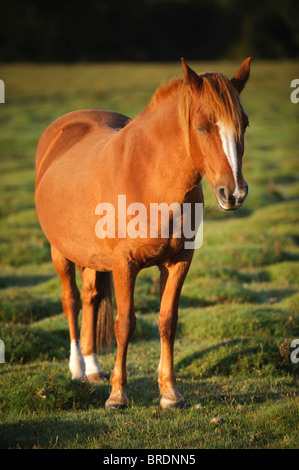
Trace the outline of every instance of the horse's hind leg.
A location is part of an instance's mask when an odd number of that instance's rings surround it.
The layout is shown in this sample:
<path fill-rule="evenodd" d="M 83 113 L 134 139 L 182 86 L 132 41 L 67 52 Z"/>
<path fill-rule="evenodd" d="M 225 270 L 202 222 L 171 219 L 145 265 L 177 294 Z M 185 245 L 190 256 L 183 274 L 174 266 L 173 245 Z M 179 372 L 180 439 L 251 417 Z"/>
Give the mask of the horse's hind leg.
<path fill-rule="evenodd" d="M 83 356 L 81 350 L 79 338 L 78 319 L 80 308 L 80 294 L 76 284 L 75 267 L 74 263 L 65 258 L 57 249 L 51 246 L 51 254 L 53 263 L 62 283 L 62 301 L 63 309 L 68 321 L 71 347 L 69 366 L 72 374 L 72 379 L 82 379 L 85 374 L 85 368 Z"/>
<path fill-rule="evenodd" d="M 192 257 L 192 252 L 185 254 L 184 258 L 171 265 L 160 267 L 161 275 L 161 303 L 159 321 L 159 329 L 161 341 L 161 355 L 159 367 L 159 385 L 161 396 L 160 404 L 163 409 L 169 408 L 182 407 L 184 404 L 184 400 L 177 388 L 173 365 L 174 342 L 175 338 L 178 316 L 178 308 L 181 289 L 190 265 Z"/>
<path fill-rule="evenodd" d="M 85 363 L 85 373 L 89 381 L 97 383 L 102 382 L 104 378 L 103 370 L 98 362 L 96 354 L 97 350 L 96 339 L 96 333 L 97 317 L 103 289 L 103 277 L 105 273 L 100 272 L 87 268 L 83 268 L 82 273 L 82 319 L 80 339 L 82 351 Z"/>

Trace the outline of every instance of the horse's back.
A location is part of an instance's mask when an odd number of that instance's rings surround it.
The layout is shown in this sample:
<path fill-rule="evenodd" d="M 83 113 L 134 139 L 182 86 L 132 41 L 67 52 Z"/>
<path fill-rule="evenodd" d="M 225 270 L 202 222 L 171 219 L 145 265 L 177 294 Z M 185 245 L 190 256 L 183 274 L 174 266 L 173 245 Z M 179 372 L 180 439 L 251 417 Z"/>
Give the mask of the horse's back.
<path fill-rule="evenodd" d="M 107 111 L 91 110 L 81 110 L 72 112 L 64 115 L 53 122 L 50 126 L 46 128 L 39 141 L 37 149 L 35 165 L 36 171 L 36 186 L 45 172 L 52 162 L 58 159 L 69 150 L 84 139 L 93 135 L 99 140 L 103 140 L 107 139 L 111 136 L 118 130 L 122 128 L 129 122 L 130 118 L 121 114 Z"/>

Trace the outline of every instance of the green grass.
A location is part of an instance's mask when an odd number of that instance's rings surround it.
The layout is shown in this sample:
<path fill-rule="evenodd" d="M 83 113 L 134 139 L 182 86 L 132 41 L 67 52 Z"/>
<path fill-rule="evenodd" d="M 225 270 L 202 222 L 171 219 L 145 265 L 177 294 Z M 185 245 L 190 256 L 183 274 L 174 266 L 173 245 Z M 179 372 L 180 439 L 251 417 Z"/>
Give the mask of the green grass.
<path fill-rule="evenodd" d="M 243 94 L 243 104 L 250 117 L 244 162 L 244 177 L 248 181 L 250 190 L 246 203 L 240 211 L 230 214 L 219 212 L 213 192 L 205 181 L 204 243 L 196 253 L 181 295 L 179 322 L 175 348 L 175 369 L 179 388 L 185 398 L 186 409 L 167 412 L 160 410 L 157 377 L 160 348 L 158 328 L 158 270 L 154 268 L 142 271 L 137 280 L 135 302 L 138 321 L 136 331 L 129 347 L 127 391 L 130 401 L 128 409 L 114 413 L 105 410 L 104 404 L 109 394 L 109 376 L 115 363 L 115 348 L 99 355 L 107 378 L 106 384 L 95 386 L 71 381 L 68 369 L 69 342 L 67 322 L 62 311 L 60 282 L 51 263 L 49 246 L 38 224 L 34 204 L 34 157 L 38 139 L 45 127 L 62 114 L 78 109 L 94 108 L 114 110 L 132 116 L 143 110 L 157 86 L 163 81 L 182 73 L 178 64 L 153 64 L 1 65 L 1 77 L 6 83 L 6 103 L 0 107 L 1 174 L 0 199 L 0 337 L 5 343 L 6 364 L 0 364 L 0 448 L 180 448 L 298 448 L 298 365 L 290 361 L 290 342 L 299 336 L 298 318 L 299 310 L 299 189 L 298 128 L 299 106 L 290 102 L 290 81 L 298 76 L 298 66 L 292 62 L 253 62 L 251 78 Z M 199 71 L 217 69 L 232 77 L 239 64 L 223 62 L 210 64 L 192 64 Z M 210 423 L 213 417 L 224 418 L 218 427 Z"/>

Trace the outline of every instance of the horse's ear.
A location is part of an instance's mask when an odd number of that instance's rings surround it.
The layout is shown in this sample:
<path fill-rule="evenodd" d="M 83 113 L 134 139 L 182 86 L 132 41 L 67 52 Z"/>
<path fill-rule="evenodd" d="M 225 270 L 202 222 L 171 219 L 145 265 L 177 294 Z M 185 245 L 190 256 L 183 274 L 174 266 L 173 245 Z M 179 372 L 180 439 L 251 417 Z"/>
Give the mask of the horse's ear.
<path fill-rule="evenodd" d="M 245 59 L 237 73 L 234 76 L 231 80 L 231 82 L 240 94 L 243 89 L 249 77 L 250 73 L 250 65 L 252 58 L 253 57 L 247 57 L 249 58 Z"/>
<path fill-rule="evenodd" d="M 186 63 L 184 58 L 181 58 L 182 67 L 183 67 L 185 83 L 189 84 L 192 90 L 194 91 L 198 90 L 201 86 L 202 82 L 202 80 L 195 71 L 192 70 Z"/>

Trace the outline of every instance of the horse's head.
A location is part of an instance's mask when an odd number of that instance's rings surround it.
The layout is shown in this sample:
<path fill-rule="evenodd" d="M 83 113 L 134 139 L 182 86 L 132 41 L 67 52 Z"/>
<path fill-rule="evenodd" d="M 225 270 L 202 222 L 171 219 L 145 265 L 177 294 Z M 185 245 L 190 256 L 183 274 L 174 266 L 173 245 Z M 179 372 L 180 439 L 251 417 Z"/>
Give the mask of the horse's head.
<path fill-rule="evenodd" d="M 198 75 L 182 60 L 185 77 L 185 83 L 191 96 L 191 100 L 189 120 L 190 132 L 189 136 L 190 144 L 190 153 L 196 167 L 201 175 L 206 174 L 208 179 L 214 190 L 217 202 L 220 208 L 224 210 L 235 210 L 241 207 L 248 193 L 248 186 L 242 175 L 242 158 L 244 151 L 244 136 L 245 130 L 248 125 L 248 118 L 243 109 L 240 102 L 240 94 L 249 77 L 251 58 L 247 58 L 242 64 L 240 69 L 230 81 L 220 73 L 207 73 Z"/>

